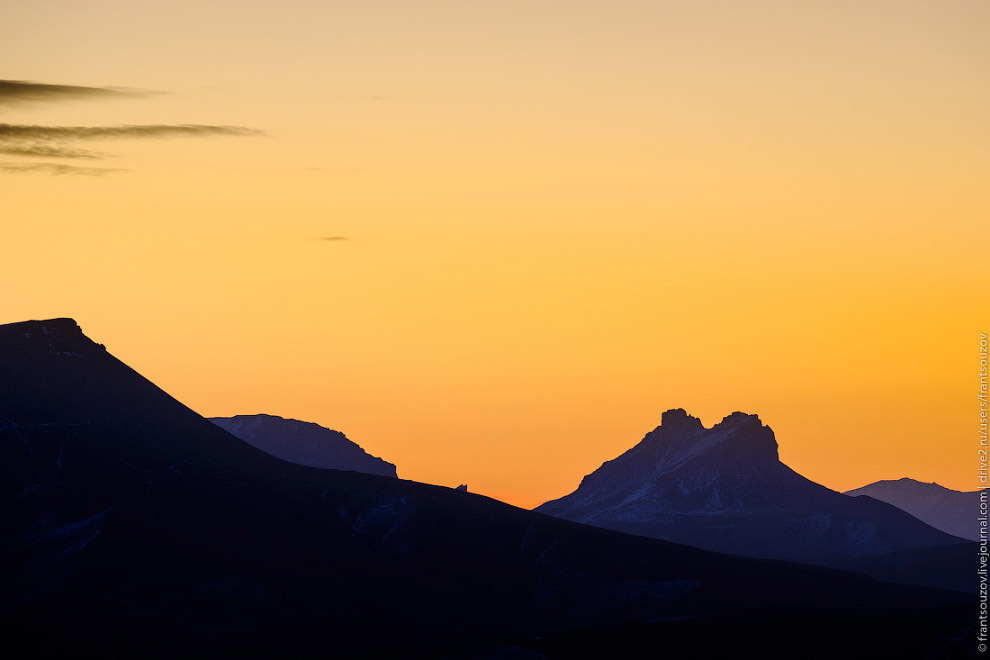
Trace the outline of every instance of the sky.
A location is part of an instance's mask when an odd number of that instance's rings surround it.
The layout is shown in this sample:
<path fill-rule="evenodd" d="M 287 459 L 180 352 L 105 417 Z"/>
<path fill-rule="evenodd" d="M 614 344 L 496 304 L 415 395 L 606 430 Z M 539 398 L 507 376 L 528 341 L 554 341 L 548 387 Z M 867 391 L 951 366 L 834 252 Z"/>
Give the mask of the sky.
<path fill-rule="evenodd" d="M 0 140 L 0 322 L 70 316 L 96 341 L 187 405 L 207 416 L 266 413 L 316 422 L 341 431 L 370 452 L 397 464 L 400 478 L 457 485 L 528 508 L 569 493 L 583 476 L 638 442 L 669 408 L 684 408 L 710 426 L 735 410 L 758 414 L 776 433 L 782 459 L 797 471 L 838 491 L 904 475 L 962 490 L 977 489 L 978 334 L 988 332 L 986 247 L 990 229 L 990 3 L 979 1 L 647 1 L 613 0 L 162 2 L 9 0 L 0 5 L 0 80 Z"/>

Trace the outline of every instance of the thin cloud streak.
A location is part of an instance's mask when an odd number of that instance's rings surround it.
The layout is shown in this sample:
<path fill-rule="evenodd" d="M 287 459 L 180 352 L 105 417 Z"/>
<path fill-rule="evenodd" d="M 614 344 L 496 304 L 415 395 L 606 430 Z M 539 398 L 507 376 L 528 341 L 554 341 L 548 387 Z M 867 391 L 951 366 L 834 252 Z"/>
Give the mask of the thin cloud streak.
<path fill-rule="evenodd" d="M 263 136 L 264 132 L 246 127 L 187 124 L 173 125 L 123 125 L 98 127 L 76 126 L 48 126 L 0 123 L 0 140 L 80 140 L 166 138 L 173 137 L 230 136 Z"/>
<path fill-rule="evenodd" d="M 0 144 L 0 154 L 48 158 L 95 159 L 111 158 L 112 154 L 62 146 L 40 144 L 18 145 L 6 145 Z"/>
<path fill-rule="evenodd" d="M 136 98 L 149 96 L 162 93 L 135 89 L 108 87 L 95 87 L 49 84 L 18 80 L 10 80 L 0 79 L 0 105 L 28 102 L 62 101 L 78 99 L 119 98 Z"/>
<path fill-rule="evenodd" d="M 0 162 L 0 172 L 19 174 L 46 173 L 54 176 L 65 175 L 100 176 L 108 174 L 129 171 L 124 169 L 99 168 L 83 167 L 53 163 L 12 163 Z"/>
<path fill-rule="evenodd" d="M 351 240 L 349 237 L 343 236 L 329 236 L 327 237 L 317 237 L 313 240 L 316 240 L 330 242 L 346 241 Z"/>

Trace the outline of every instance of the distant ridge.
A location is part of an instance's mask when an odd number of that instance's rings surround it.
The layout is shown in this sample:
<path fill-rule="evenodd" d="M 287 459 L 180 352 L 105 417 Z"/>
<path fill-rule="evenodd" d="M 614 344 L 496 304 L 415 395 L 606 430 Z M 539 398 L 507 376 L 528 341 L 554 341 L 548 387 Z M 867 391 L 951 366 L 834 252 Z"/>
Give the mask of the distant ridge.
<path fill-rule="evenodd" d="M 207 418 L 212 422 L 251 445 L 281 459 L 302 465 L 326 469 L 347 470 L 396 478 L 397 474 L 395 465 L 369 454 L 342 433 L 313 423 L 266 414 Z"/>
<path fill-rule="evenodd" d="M 978 523 L 979 513 L 980 491 L 959 491 L 946 488 L 936 483 L 924 483 L 907 477 L 896 480 L 883 480 L 846 492 L 850 496 L 868 496 L 900 508 L 920 520 L 938 529 L 958 537 L 975 541 L 979 540 L 979 530 Z"/>

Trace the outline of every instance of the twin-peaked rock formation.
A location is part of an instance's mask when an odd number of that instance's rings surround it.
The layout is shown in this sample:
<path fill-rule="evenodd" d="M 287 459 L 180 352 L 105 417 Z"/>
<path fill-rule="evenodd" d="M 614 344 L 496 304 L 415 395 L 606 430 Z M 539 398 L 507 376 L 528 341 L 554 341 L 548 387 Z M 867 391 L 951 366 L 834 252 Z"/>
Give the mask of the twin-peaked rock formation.
<path fill-rule="evenodd" d="M 892 505 L 869 498 L 855 498 L 830 490 L 803 477 L 779 461 L 775 434 L 755 416 L 735 412 L 710 429 L 679 408 L 663 413 L 661 426 L 646 435 L 640 443 L 584 478 L 575 492 L 537 507 L 537 511 L 574 521 L 733 554 L 829 564 L 849 558 L 958 543 L 958 539 L 926 525 Z"/>

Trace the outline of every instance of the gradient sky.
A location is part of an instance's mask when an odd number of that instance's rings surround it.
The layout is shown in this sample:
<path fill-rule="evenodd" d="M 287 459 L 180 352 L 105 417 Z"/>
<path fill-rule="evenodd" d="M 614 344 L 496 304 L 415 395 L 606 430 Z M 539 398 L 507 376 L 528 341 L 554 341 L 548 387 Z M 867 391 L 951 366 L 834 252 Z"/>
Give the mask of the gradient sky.
<path fill-rule="evenodd" d="M 843 491 L 879 479 L 909 476 L 959 489 L 976 489 L 976 376 L 978 335 L 988 330 L 985 256 L 990 224 L 990 2 L 794 2 L 522 1 L 34 2 L 11 0 L 0 6 L 0 79 L 125 90 L 0 98 L 1 322 L 71 315 L 91 338 L 205 416 L 264 412 L 313 421 L 342 431 L 369 451 L 397 464 L 400 477 L 469 488 L 528 508 L 574 489 L 582 476 L 636 443 L 671 407 L 683 407 L 710 425 L 736 409 L 757 414 L 776 431 L 782 459 L 809 478 Z M 12 140 L 10 126 L 188 125 L 252 128 L 264 134 L 127 135 L 97 139 L 44 132 Z"/>

